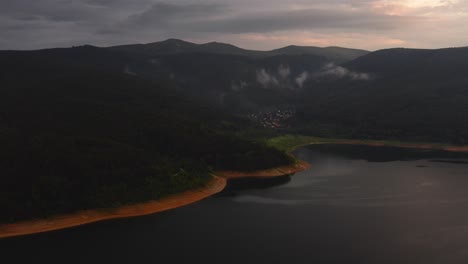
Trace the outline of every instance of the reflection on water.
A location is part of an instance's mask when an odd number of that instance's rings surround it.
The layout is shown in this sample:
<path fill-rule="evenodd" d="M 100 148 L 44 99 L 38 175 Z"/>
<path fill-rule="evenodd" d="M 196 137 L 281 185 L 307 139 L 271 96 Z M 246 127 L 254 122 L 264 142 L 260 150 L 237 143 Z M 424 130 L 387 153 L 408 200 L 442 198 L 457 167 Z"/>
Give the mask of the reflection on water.
<path fill-rule="evenodd" d="M 238 202 L 247 202 L 265 204 L 289 205 L 293 205 L 301 203 L 306 203 L 309 201 L 307 200 L 299 200 L 281 199 L 267 198 L 259 196 L 249 195 L 242 195 L 234 198 L 233 201 Z"/>
<path fill-rule="evenodd" d="M 464 160 L 444 160 L 438 159 L 440 160 L 430 160 L 430 162 L 448 163 L 457 164 L 468 164 L 468 161 Z"/>
<path fill-rule="evenodd" d="M 310 155 L 323 157 L 328 156 L 335 158 L 342 158 L 354 160 L 359 159 L 365 160 L 369 162 L 381 162 L 404 161 L 439 158 L 456 159 L 468 158 L 468 153 L 458 152 L 449 152 L 440 150 L 420 149 L 412 149 L 395 147 L 385 146 L 378 147 L 363 145 L 352 145 L 354 146 L 335 144 L 319 144 L 313 146 L 314 151 Z"/>
<path fill-rule="evenodd" d="M 225 193 L 192 205 L 156 215 L 99 223 L 76 228 L 32 236 L 0 240 L 0 252 L 2 259 L 14 259 L 10 263 L 42 262 L 51 263 L 182 263 L 190 262 L 203 263 L 372 263 L 380 264 L 392 263 L 468 263 L 468 173 L 467 154 L 395 148 L 340 145 L 320 145 L 298 149 L 294 155 L 311 163 L 310 169 L 292 176 L 268 181 L 250 180 L 233 182 Z"/>
<path fill-rule="evenodd" d="M 244 178 L 234 179 L 229 181 L 226 187 L 220 195 L 232 195 L 242 191 L 254 189 L 264 189 L 282 185 L 289 183 L 291 180 L 291 175 L 286 175 L 278 177 L 254 178 Z"/>

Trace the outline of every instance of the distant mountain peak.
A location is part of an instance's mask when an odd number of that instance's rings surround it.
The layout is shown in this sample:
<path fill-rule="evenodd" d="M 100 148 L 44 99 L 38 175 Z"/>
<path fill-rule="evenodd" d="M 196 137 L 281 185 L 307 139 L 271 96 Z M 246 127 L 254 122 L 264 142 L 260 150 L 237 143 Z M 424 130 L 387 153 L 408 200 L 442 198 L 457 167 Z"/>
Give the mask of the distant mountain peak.
<path fill-rule="evenodd" d="M 73 46 L 73 48 L 82 49 L 98 49 L 100 48 L 92 45 L 85 44 L 87 45 Z"/>
<path fill-rule="evenodd" d="M 171 38 L 165 40 L 164 41 L 156 42 L 155 42 L 151 44 L 160 43 L 164 43 L 181 44 L 191 44 L 195 45 L 195 44 L 190 42 L 179 39 Z"/>

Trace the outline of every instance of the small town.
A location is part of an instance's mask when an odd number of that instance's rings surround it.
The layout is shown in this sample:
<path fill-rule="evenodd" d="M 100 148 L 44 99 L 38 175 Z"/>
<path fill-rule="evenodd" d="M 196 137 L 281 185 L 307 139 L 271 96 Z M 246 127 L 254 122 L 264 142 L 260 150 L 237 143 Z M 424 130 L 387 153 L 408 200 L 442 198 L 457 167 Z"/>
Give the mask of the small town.
<path fill-rule="evenodd" d="M 281 129 L 288 128 L 291 120 L 295 117 L 296 112 L 295 108 L 290 106 L 284 107 L 279 107 L 261 111 L 259 112 L 248 115 L 248 118 L 264 127 L 268 128 L 277 129 Z"/>

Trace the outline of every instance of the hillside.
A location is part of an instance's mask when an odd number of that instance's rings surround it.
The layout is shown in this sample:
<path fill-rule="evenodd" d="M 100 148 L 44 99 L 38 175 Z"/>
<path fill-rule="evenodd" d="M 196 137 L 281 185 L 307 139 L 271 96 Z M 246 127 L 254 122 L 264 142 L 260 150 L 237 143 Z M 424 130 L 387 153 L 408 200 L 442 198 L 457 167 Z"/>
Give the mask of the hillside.
<path fill-rule="evenodd" d="M 236 136 L 235 130 L 251 127 L 247 122 L 233 117 L 214 106 L 204 104 L 179 92 L 171 82 L 145 80 L 124 72 L 123 67 L 135 59 L 98 48 L 88 46 L 79 48 L 21 52 L 0 52 L 0 142 L 2 146 L 0 153 L 1 184 L 0 191 L 1 222 L 44 216 L 87 208 L 106 207 L 158 198 L 202 185 L 210 179 L 212 169 L 237 170 L 256 170 L 290 163 L 291 159 L 285 154 L 262 144 Z"/>
<path fill-rule="evenodd" d="M 11 221 L 87 208 L 103 207 L 152 199 L 202 185 L 209 179 L 212 169 L 235 170 L 257 170 L 290 163 L 291 159 L 283 153 L 251 139 L 281 133 L 296 133 L 328 137 L 393 139 L 420 141 L 437 141 L 464 144 L 468 139 L 468 47 L 433 50 L 401 49 L 380 50 L 349 60 L 353 56 L 362 55 L 361 51 L 337 48 L 318 49 L 293 46 L 271 52 L 271 56 L 245 55 L 249 52 L 228 44 L 212 43 L 199 45 L 177 40 L 169 40 L 161 43 L 104 48 L 90 46 L 32 51 L 0 51 L 0 144 L 0 166 L 2 178 L 0 205 L 4 210 L 0 222 Z M 347 62 L 340 63 L 330 55 L 324 55 L 323 50 L 332 50 Z M 277 132 L 259 127 L 275 128 Z"/>
<path fill-rule="evenodd" d="M 468 48 L 452 48 L 433 50 L 403 49 L 392 49 L 377 51 L 356 59 L 342 66 L 353 72 L 365 73 L 370 76 L 368 80 L 360 81 L 345 79 L 334 79 L 323 81 L 318 88 L 308 90 L 304 96 L 309 100 L 308 105 L 303 107 L 304 117 L 300 122 L 307 123 L 312 120 L 317 123 L 328 124 L 329 129 L 341 130 L 347 136 L 361 137 L 365 136 L 385 138 L 404 138 L 414 140 L 432 140 L 462 143 L 468 139 L 468 127 L 465 122 L 468 111 Z"/>
<path fill-rule="evenodd" d="M 297 46 L 293 45 L 282 48 L 273 50 L 268 52 L 269 54 L 280 55 L 313 55 L 322 56 L 336 63 L 340 63 L 347 62 L 367 54 L 370 52 L 364 50 L 344 48 L 340 47 L 327 47 L 323 48 L 307 46 Z"/>
<path fill-rule="evenodd" d="M 242 49 L 229 44 L 213 42 L 205 44 L 197 44 L 175 39 L 169 39 L 164 41 L 146 44 L 126 45 L 107 48 L 108 50 L 133 59 L 126 66 L 126 70 L 142 78 L 153 80 L 161 78 L 175 82 L 178 88 L 184 92 L 212 104 L 214 103 L 224 107 L 235 113 L 243 113 L 254 112 L 266 108 L 289 103 L 298 91 L 302 89 L 310 74 L 319 71 L 327 64 L 337 64 L 345 62 L 368 53 L 367 51 L 334 47 L 323 48 L 311 47 L 291 46 L 270 51 L 255 51 Z"/>
<path fill-rule="evenodd" d="M 228 113 L 247 116 L 263 126 L 288 128 L 286 132 L 339 137 L 362 137 L 455 142 L 465 142 L 468 129 L 464 124 L 467 98 L 466 93 L 468 48 L 458 48 L 431 50 L 413 49 L 389 49 L 368 53 L 364 51 L 334 47 L 324 48 L 291 46 L 267 52 L 254 52 L 223 43 L 196 44 L 174 39 L 142 45 L 132 45 L 103 48 L 86 46 L 69 49 L 55 49 L 25 53 L 3 52 L 3 56 L 13 56 L 15 61 L 25 66 L 36 60 L 36 56 L 47 56 L 49 63 L 72 64 L 76 67 L 104 70 L 151 82 L 170 83 L 173 91 L 193 97 L 204 104 L 218 107 Z M 278 111 L 287 111 L 285 115 L 277 117 Z"/>

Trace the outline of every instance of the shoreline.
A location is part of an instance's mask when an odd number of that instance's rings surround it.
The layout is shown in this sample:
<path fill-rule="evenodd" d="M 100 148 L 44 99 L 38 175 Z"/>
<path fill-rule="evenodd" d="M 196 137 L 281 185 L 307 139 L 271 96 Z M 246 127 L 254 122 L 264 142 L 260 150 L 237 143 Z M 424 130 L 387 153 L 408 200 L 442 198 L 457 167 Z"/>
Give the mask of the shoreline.
<path fill-rule="evenodd" d="M 147 202 L 113 208 L 93 209 L 78 211 L 73 213 L 51 217 L 52 218 L 21 221 L 16 223 L 0 225 L 0 239 L 11 237 L 35 234 L 74 227 L 78 226 L 107 220 L 140 216 L 152 214 L 173 209 L 194 203 L 223 191 L 230 179 L 243 178 L 251 177 L 256 178 L 275 177 L 287 175 L 302 171 L 310 167 L 310 164 L 304 161 L 300 161 L 295 164 L 268 169 L 249 172 L 229 171 L 220 171 L 216 172 L 212 180 L 204 187 L 171 195 L 161 199 Z"/>
<path fill-rule="evenodd" d="M 164 211 L 184 206 L 196 202 L 220 192 L 224 189 L 227 183 L 226 179 L 214 175 L 212 180 L 204 187 L 171 195 L 161 199 L 152 201 L 113 208 L 93 209 L 78 211 L 74 213 L 56 216 L 50 218 L 42 219 L 21 221 L 16 223 L 0 225 L 0 239 L 3 238 L 28 235 L 69 228 L 92 223 L 106 220 L 139 216 L 147 215 Z"/>
<path fill-rule="evenodd" d="M 417 149 L 438 150 L 452 152 L 468 152 L 468 145 L 456 145 L 438 142 L 426 142 L 408 141 L 386 140 L 363 139 L 331 138 L 316 137 L 297 135 L 286 135 L 268 139 L 269 145 L 290 153 L 298 148 L 310 145 L 323 144 L 338 144 L 361 145 L 387 147 L 413 148 Z"/>
<path fill-rule="evenodd" d="M 168 196 L 159 200 L 155 200 L 131 205 L 127 205 L 116 208 L 91 209 L 79 211 L 74 213 L 52 217 L 47 219 L 28 220 L 10 224 L 0 225 L 0 239 L 5 238 L 18 236 L 29 235 L 68 228 L 113 219 L 133 217 L 147 215 L 173 209 L 194 203 L 218 193 L 224 190 L 228 181 L 232 179 L 255 178 L 265 178 L 278 177 L 296 173 L 308 169 L 311 165 L 304 161 L 300 160 L 296 163 L 291 165 L 282 166 L 269 169 L 253 171 L 217 171 L 211 181 L 204 187 Z M 395 147 L 438 150 L 454 152 L 468 152 L 468 146 L 459 146 L 424 143 L 413 143 L 377 141 L 355 140 L 335 140 L 328 142 L 311 142 L 299 145 L 294 147 L 287 152 L 291 153 L 295 149 L 309 145 L 322 144 L 339 144 L 358 145 Z"/>
<path fill-rule="evenodd" d="M 390 143 L 382 141 L 375 141 L 371 142 L 360 140 L 339 140 L 335 142 L 331 142 L 317 143 L 308 144 L 306 145 L 321 144 L 336 144 L 359 145 L 372 146 L 381 147 L 385 147 L 385 146 L 389 147 L 412 148 L 417 149 L 438 150 L 452 152 L 468 152 L 468 146 L 464 146 L 446 145 L 430 143 L 408 143 L 400 142 Z"/>
<path fill-rule="evenodd" d="M 298 163 L 290 165 L 282 166 L 269 169 L 246 172 L 238 171 L 220 171 L 216 172 L 216 175 L 224 178 L 228 180 L 234 179 L 247 178 L 263 178 L 276 177 L 283 176 L 296 173 L 304 170 L 309 168 L 311 165 L 305 161 L 299 160 Z"/>

